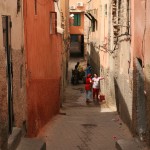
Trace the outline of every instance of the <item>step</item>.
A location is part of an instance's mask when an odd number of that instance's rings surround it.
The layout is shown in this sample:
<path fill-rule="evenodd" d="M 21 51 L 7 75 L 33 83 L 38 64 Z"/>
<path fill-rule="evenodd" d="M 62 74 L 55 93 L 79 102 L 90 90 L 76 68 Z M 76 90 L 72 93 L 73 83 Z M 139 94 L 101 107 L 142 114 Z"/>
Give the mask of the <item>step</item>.
<path fill-rule="evenodd" d="M 17 147 L 21 139 L 22 133 L 21 129 L 16 127 L 14 127 L 12 131 L 12 134 L 9 136 L 8 141 L 8 150 L 15 150 Z"/>
<path fill-rule="evenodd" d="M 43 140 L 34 138 L 22 138 L 20 143 L 18 147 L 17 146 L 17 150 L 46 150 L 46 144 Z"/>
<path fill-rule="evenodd" d="M 117 150 L 141 150 L 141 149 L 137 143 L 133 140 L 128 140 L 120 139 L 116 141 L 116 146 Z"/>

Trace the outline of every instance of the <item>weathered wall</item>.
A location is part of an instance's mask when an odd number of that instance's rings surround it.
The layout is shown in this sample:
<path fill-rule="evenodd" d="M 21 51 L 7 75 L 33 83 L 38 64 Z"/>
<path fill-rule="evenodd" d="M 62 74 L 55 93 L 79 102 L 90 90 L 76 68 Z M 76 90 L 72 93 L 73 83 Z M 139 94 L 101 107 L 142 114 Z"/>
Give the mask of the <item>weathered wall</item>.
<path fill-rule="evenodd" d="M 150 64 L 147 64 L 144 69 L 145 71 L 144 70 L 145 76 L 145 88 L 146 96 L 145 94 L 146 104 L 146 117 L 147 121 L 146 119 L 147 123 L 147 129 L 146 133 L 147 137 L 146 136 L 147 140 L 147 142 L 150 146 Z"/>
<path fill-rule="evenodd" d="M 91 24 L 92 26 L 92 24 L 91 20 L 86 17 L 84 18 L 88 19 L 87 23 L 85 24 L 90 28 L 87 28 L 85 27 L 87 34 L 86 32 L 87 42 L 87 59 L 90 64 L 91 64 L 93 71 L 93 73 L 98 73 L 96 74 L 100 75 L 100 57 L 99 53 L 100 51 L 99 47 L 100 43 L 100 34 L 101 36 L 100 28 L 101 24 L 100 26 L 100 1 L 91 1 L 87 3 L 87 8 L 86 6 L 87 11 L 85 12 L 87 12 L 94 17 L 97 21 L 97 23 L 95 23 L 95 31 L 92 31 Z"/>
<path fill-rule="evenodd" d="M 149 18 L 147 17 L 147 13 L 150 7 L 149 1 L 116 1 L 114 0 L 112 4 L 116 4 L 116 8 L 110 9 L 111 14 L 108 12 L 109 16 L 108 37 L 108 41 L 109 41 L 107 49 L 110 54 L 109 56 L 104 53 L 100 53 L 100 57 L 101 67 L 102 69 L 104 66 L 104 71 L 100 72 L 105 74 L 106 77 L 104 85 L 105 93 L 107 93 L 106 99 L 108 103 L 112 103 L 115 105 L 115 99 L 116 103 L 117 109 L 122 119 L 128 126 L 132 130 L 134 134 L 138 134 L 140 137 L 140 132 L 142 132 L 142 136 L 149 135 L 149 130 L 146 129 L 147 120 L 146 115 L 149 119 L 149 98 L 148 94 L 149 82 L 149 68 L 148 66 L 150 62 L 148 58 L 149 58 L 149 49 L 148 51 L 149 43 L 148 41 L 149 37 Z M 131 24 L 130 23 L 130 12 L 132 17 Z M 127 11 L 130 7 L 131 3 L 131 12 Z M 103 30 L 102 35 L 107 31 Z M 102 24 L 104 22 L 102 18 Z M 102 29 L 105 29 L 103 25 Z M 103 39 L 101 36 L 101 40 Z"/>
<path fill-rule="evenodd" d="M 84 20 L 84 58 L 87 59 L 89 54 L 88 49 L 89 40 L 90 30 L 90 21 L 85 15 Z"/>
<path fill-rule="evenodd" d="M 100 24 L 99 29 L 101 34 L 100 35 L 99 46 L 100 44 L 100 67 L 101 65 L 100 72 L 101 76 L 104 76 L 105 78 L 105 79 L 102 83 L 101 81 L 101 86 L 102 94 L 103 92 L 106 96 L 107 104 L 112 107 L 114 107 L 116 106 L 115 97 L 115 92 L 114 79 L 115 69 L 114 64 L 115 62 L 113 56 L 109 51 L 111 51 L 113 48 L 113 44 L 112 46 L 113 41 L 111 41 L 110 37 L 112 38 L 113 36 L 112 31 L 113 33 L 112 26 L 112 21 L 111 14 L 112 16 L 111 9 L 111 5 L 110 1 L 105 1 L 101 0 L 100 2 L 99 15 Z"/>
<path fill-rule="evenodd" d="M 0 61 L 1 59 L 0 68 L 0 148 L 2 148 L 2 149 L 7 147 L 8 129 L 8 111 L 7 107 L 8 109 L 7 100 L 7 88 L 6 71 L 6 66 L 5 62 L 6 62 L 5 52 L 4 48 L 1 47 L 0 50 Z M 1 29 L 1 25 L 0 28 L 1 32 L 2 31 Z M 2 45 L 1 43 L 0 45 Z"/>
<path fill-rule="evenodd" d="M 147 119 L 147 141 L 150 146 L 150 58 L 149 60 L 150 56 L 150 49 L 149 51 L 150 43 L 149 41 L 150 37 L 150 18 L 148 17 L 148 13 L 150 9 L 150 1 L 146 0 L 148 1 L 144 1 L 146 2 L 145 19 L 145 28 L 144 26 L 145 34 L 145 40 L 143 41 L 144 43 L 144 48 L 143 50 L 145 54 L 144 55 L 144 67 L 143 71 L 144 69 L 145 79 L 145 87 L 144 92 L 147 94 L 145 95 L 146 101 L 146 109 L 147 117 L 146 115 Z"/>
<path fill-rule="evenodd" d="M 132 112 L 132 71 L 130 71 L 130 37 L 128 32 L 127 34 L 129 35 L 124 35 L 127 29 L 124 27 L 128 25 L 129 18 L 128 17 L 127 9 L 128 5 L 127 6 L 127 1 L 121 2 L 119 5 L 119 1 L 105 1 L 101 0 L 98 5 L 98 1 L 91 4 L 93 7 L 98 9 L 98 24 L 100 24 L 98 27 L 98 31 L 95 32 L 91 34 L 91 39 L 94 43 L 98 51 L 99 48 L 100 64 L 100 74 L 105 77 L 105 78 L 104 82 L 101 82 L 101 87 L 102 91 L 106 96 L 106 100 L 109 106 L 116 107 L 122 118 L 125 123 L 131 128 Z M 121 26 L 117 26 L 117 24 L 121 24 Z M 100 38 L 99 36 L 98 32 L 99 34 L 100 32 Z"/>
<path fill-rule="evenodd" d="M 150 7 L 150 2 L 146 0 L 144 1 L 139 0 L 137 1 L 132 1 L 132 26 L 132 47 L 133 51 L 132 55 L 133 57 L 132 61 L 135 65 L 137 63 L 135 62 L 139 60 L 139 62 L 141 67 L 141 71 L 139 71 L 139 69 L 137 65 L 132 69 L 134 70 L 138 70 L 138 75 L 140 72 L 140 76 L 138 77 L 141 77 L 143 85 L 144 86 L 138 86 L 138 84 L 141 80 L 137 80 L 136 85 L 134 88 L 136 89 L 140 88 L 140 93 L 141 93 L 140 98 L 140 102 L 142 102 L 142 105 L 140 105 L 145 107 L 138 107 L 138 104 L 137 107 L 139 108 L 138 112 L 140 112 L 141 116 L 144 112 L 144 118 L 146 113 L 146 118 L 145 120 L 141 119 L 141 121 L 137 120 L 137 132 L 139 135 L 139 129 L 142 128 L 142 134 L 146 135 L 147 140 L 149 144 L 150 134 L 150 108 L 149 110 L 150 102 L 149 104 L 150 98 L 150 90 L 149 92 L 150 84 L 150 77 L 149 70 L 150 58 L 149 60 L 150 53 L 149 48 L 150 44 L 149 41 L 150 37 L 149 33 L 150 25 L 150 20 L 148 16 L 148 14 Z M 135 93 L 136 95 L 138 94 L 136 93 Z M 147 124 L 147 126 L 144 125 Z M 143 97 L 141 97 L 142 96 L 143 94 Z M 146 109 L 145 108 L 146 105 Z"/>
<path fill-rule="evenodd" d="M 89 53 L 92 66 L 94 68 L 94 72 L 100 74 L 100 75 L 105 77 L 105 80 L 100 82 L 101 84 L 101 89 L 102 93 L 106 95 L 106 100 L 108 104 L 114 107 L 115 107 L 116 104 L 115 99 L 115 89 L 114 82 L 115 66 L 115 62 L 113 56 L 114 55 L 111 55 L 109 51 L 114 48 L 112 44 L 111 46 L 111 42 L 114 43 L 108 38 L 113 37 L 112 34 L 113 30 L 110 28 L 112 28 L 111 11 L 110 6 L 111 8 L 111 4 L 109 1 L 105 1 L 101 0 L 103 1 L 90 1 L 87 7 L 89 11 L 97 21 L 97 27 L 93 33 L 91 30 L 89 38 L 90 45 L 89 43 L 88 47 L 88 53 Z"/>
<path fill-rule="evenodd" d="M 70 34 L 84 34 L 84 16 L 85 18 L 84 13 L 86 6 L 86 0 L 76 1 L 77 0 L 72 0 L 70 1 L 69 2 L 69 7 L 73 6 L 76 8 L 74 9 L 70 9 L 70 14 L 74 14 L 77 13 L 81 14 L 81 25 L 79 26 L 74 26 L 70 24 Z M 78 6 L 77 5 L 78 2 L 83 2 L 83 6 L 80 7 Z"/>
<path fill-rule="evenodd" d="M 62 86 L 61 93 L 61 106 L 64 100 L 64 91 L 68 81 L 68 67 L 69 55 L 70 39 L 69 24 L 69 14 L 70 16 L 69 9 L 69 0 L 63 0 L 61 1 L 60 2 L 60 7 L 62 11 L 62 23 L 61 25 L 64 30 L 63 36 L 63 40 L 62 47 L 63 45 L 63 50 L 61 54 L 62 54 L 62 63 L 61 65 L 62 71 L 61 80 L 62 78 L 61 85 Z"/>
<path fill-rule="evenodd" d="M 24 14 L 25 26 L 25 48 L 27 52 L 26 54 L 27 58 L 26 57 L 27 65 L 27 92 L 28 114 L 28 136 L 35 136 L 38 132 L 51 118 L 55 114 L 59 111 L 60 103 L 60 92 L 61 70 L 61 63 L 62 41 L 62 35 L 58 34 L 50 34 L 50 11 L 54 12 L 54 1 L 46 1 L 39 3 L 37 0 L 36 9 L 37 13 L 34 12 L 35 5 L 34 1 L 26 0 L 28 1 L 24 1 Z"/>
<path fill-rule="evenodd" d="M 92 74 L 97 73 L 99 76 L 100 74 L 100 60 L 99 53 L 94 46 L 92 42 L 90 45 L 90 56 L 88 62 L 89 60 L 91 67 L 92 65 Z"/>
<path fill-rule="evenodd" d="M 132 94 L 133 96 L 133 90 L 132 83 L 133 75 L 132 70 L 130 70 L 131 57 L 130 46 L 130 25 L 129 27 L 130 17 L 129 5 L 128 1 L 118 1 L 116 4 L 117 7 L 116 13 L 114 15 L 116 16 L 112 17 L 113 29 L 114 36 L 113 43 L 114 41 L 114 47 L 116 44 L 116 48 L 113 56 L 114 58 L 114 64 L 116 67 L 114 66 L 114 70 L 115 70 L 114 74 L 115 86 L 115 93 L 117 108 L 120 115 L 122 119 L 128 126 L 131 130 L 133 118 L 133 115 L 135 115 L 135 112 L 133 112 L 133 99 Z M 120 26 L 115 26 L 116 23 L 114 17 L 115 17 L 119 18 L 117 20 L 117 24 L 120 24 Z M 114 37 L 118 37 L 119 38 L 116 38 Z M 117 11 L 117 10 L 121 10 L 119 11 Z"/>
<path fill-rule="evenodd" d="M 106 99 L 107 103 L 113 106 L 117 106 L 117 109 L 122 119 L 134 133 L 140 136 L 140 132 L 142 132 L 142 136 L 147 136 L 149 142 L 150 136 L 150 105 L 149 101 L 150 97 L 150 92 L 149 88 L 150 84 L 150 71 L 149 67 L 150 61 L 149 57 L 150 53 L 149 49 L 150 45 L 149 38 L 150 40 L 149 28 L 150 30 L 150 20 L 148 14 L 150 7 L 150 2 L 147 0 L 133 0 L 135 1 L 127 0 L 124 1 L 118 0 L 106 1 L 102 0 L 100 1 L 89 1 L 89 5 L 87 8 L 90 10 L 97 9 L 99 15 L 97 19 L 99 24 L 98 28 L 98 32 L 96 31 L 90 34 L 89 41 L 93 44 L 88 44 L 88 49 L 89 55 L 96 63 L 98 56 L 94 53 L 99 51 L 100 67 L 100 74 L 105 76 L 105 82 L 102 82 L 101 86 L 102 90 L 106 95 Z M 107 3 L 107 16 L 105 13 L 105 7 Z M 99 35 L 96 34 L 99 33 Z"/>
<path fill-rule="evenodd" d="M 80 15 L 81 13 L 81 25 L 79 26 L 75 26 L 71 25 L 70 28 L 70 34 L 84 34 L 84 13 L 79 12 Z M 74 13 L 70 13 L 72 14 L 76 14 L 76 12 Z"/>
<path fill-rule="evenodd" d="M 13 104 L 14 122 L 14 126 L 18 127 L 22 127 L 23 123 L 26 119 L 26 103 L 25 101 L 26 97 L 25 80 L 25 65 L 24 56 L 25 58 L 24 52 L 23 31 L 23 24 L 22 7 L 22 3 L 20 4 L 21 6 L 19 11 L 17 13 L 17 0 L 13 1 L 9 0 L 1 0 L 0 3 L 0 16 L 4 15 L 5 16 L 10 16 L 11 18 L 12 23 L 11 34 L 11 48 L 12 66 L 13 80 L 12 78 L 13 88 Z M 0 34 L 0 61 L 1 59 L 0 68 L 0 108 L 1 106 L 0 113 L 0 148 L 1 148 L 3 144 L 2 145 L 3 141 L 6 148 L 7 144 L 6 142 L 8 134 L 8 113 L 7 92 L 7 88 L 6 65 L 6 52 L 4 47 L 3 46 L 3 34 Z M 1 33 L 3 33 L 2 28 L 2 16 L 0 19 L 0 29 Z"/>

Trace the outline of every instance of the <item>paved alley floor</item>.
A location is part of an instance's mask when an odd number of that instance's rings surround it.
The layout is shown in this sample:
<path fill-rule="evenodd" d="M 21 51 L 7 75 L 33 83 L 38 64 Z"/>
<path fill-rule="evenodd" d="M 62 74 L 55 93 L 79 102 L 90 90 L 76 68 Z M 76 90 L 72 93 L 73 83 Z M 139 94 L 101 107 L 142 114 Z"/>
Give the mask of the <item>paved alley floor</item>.
<path fill-rule="evenodd" d="M 132 137 L 126 126 L 120 120 L 118 115 L 114 109 L 108 108 L 104 101 L 101 105 L 96 105 L 92 103 L 88 105 L 85 102 L 85 97 L 84 84 L 81 84 L 74 86 L 69 83 L 66 89 L 65 94 L 65 100 L 62 108 L 59 114 L 52 119 L 43 129 L 40 136 L 42 136 L 46 142 L 47 150 L 115 150 L 115 141 L 119 139 L 131 139 Z M 70 67 L 74 66 L 74 61 L 72 61 Z"/>

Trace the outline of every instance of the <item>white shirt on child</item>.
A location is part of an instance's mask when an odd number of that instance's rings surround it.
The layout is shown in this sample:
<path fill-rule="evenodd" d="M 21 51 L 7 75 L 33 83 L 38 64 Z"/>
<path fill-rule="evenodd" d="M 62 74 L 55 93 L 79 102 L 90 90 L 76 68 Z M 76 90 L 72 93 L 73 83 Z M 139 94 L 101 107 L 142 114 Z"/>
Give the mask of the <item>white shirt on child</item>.
<path fill-rule="evenodd" d="M 101 77 L 94 78 L 96 77 L 92 78 L 93 84 L 93 88 L 99 89 L 100 88 L 99 85 L 99 81 L 103 78 Z"/>

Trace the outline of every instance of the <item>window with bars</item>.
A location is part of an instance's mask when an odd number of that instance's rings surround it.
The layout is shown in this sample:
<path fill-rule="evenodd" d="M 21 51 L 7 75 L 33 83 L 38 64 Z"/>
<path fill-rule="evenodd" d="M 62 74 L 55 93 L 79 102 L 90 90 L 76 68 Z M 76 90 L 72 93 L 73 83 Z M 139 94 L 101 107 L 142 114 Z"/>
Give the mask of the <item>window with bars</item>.
<path fill-rule="evenodd" d="M 80 26 L 81 24 L 81 14 L 74 14 L 74 24 L 72 25 L 76 26 Z"/>
<path fill-rule="evenodd" d="M 55 12 L 50 12 L 50 34 L 56 34 L 57 32 L 57 13 Z"/>

